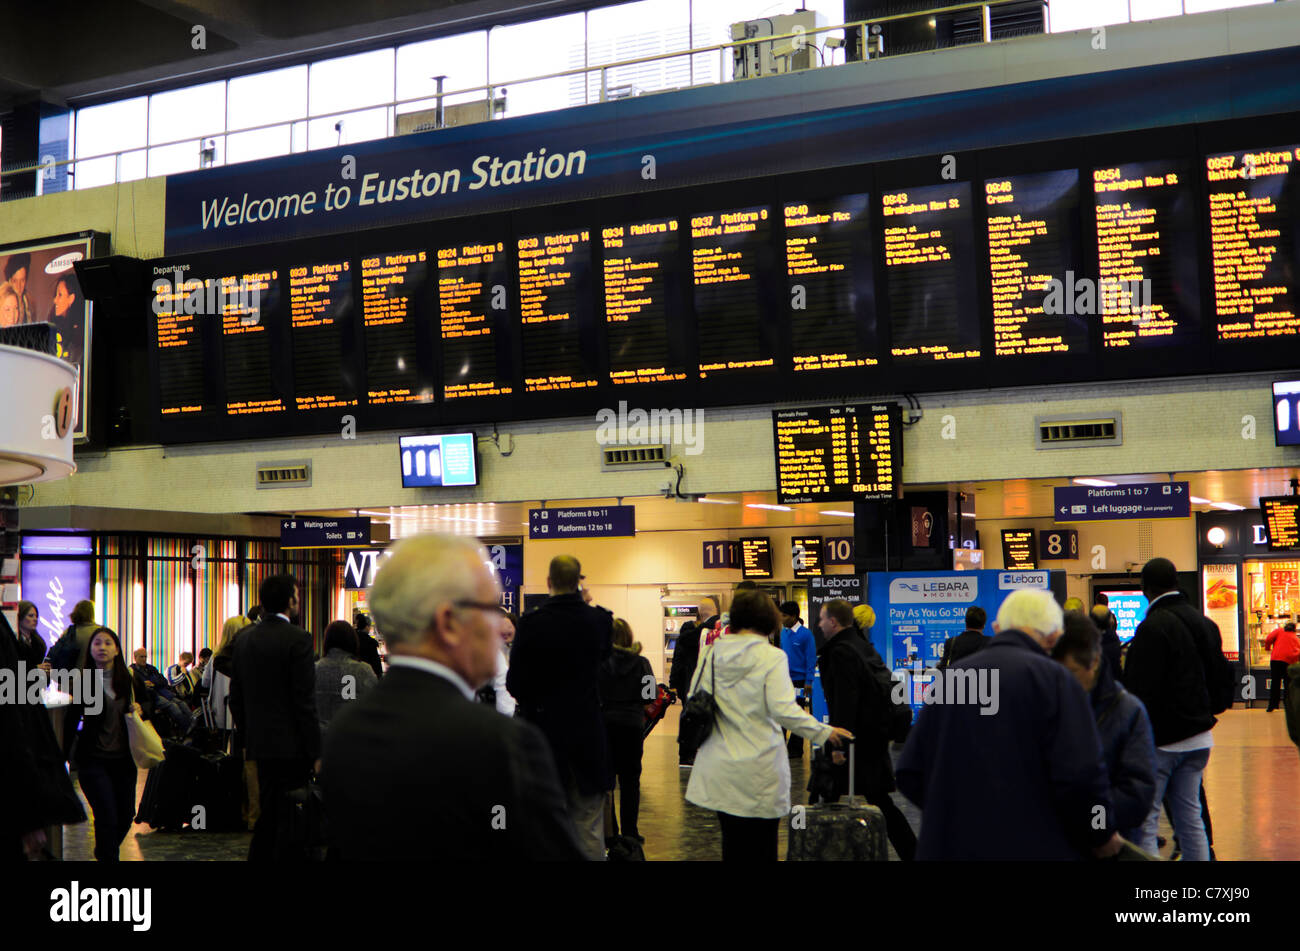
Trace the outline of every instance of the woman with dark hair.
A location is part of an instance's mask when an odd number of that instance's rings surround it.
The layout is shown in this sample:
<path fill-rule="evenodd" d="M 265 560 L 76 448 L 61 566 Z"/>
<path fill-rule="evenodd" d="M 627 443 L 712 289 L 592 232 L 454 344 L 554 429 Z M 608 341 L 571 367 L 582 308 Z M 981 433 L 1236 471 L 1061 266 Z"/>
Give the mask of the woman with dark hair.
<path fill-rule="evenodd" d="M 610 758 L 620 791 L 622 825 L 621 834 L 645 841 L 638 833 L 639 787 L 642 765 L 646 705 L 655 698 L 657 684 L 649 661 L 641 655 L 641 644 L 634 642 L 628 621 L 617 617 L 612 623 L 613 651 L 600 668 L 598 684 Z M 619 832 L 617 816 L 614 823 L 615 835 Z"/>
<path fill-rule="evenodd" d="M 727 631 L 703 649 L 689 692 L 705 689 L 713 695 L 717 712 L 713 730 L 698 751 L 685 797 L 692 803 L 719 813 L 723 861 L 777 862 L 779 821 L 790 812 L 790 767 L 782 727 L 815 743 L 838 746 L 852 735 L 847 730 L 823 724 L 797 706 L 786 654 L 769 640 L 781 625 L 777 609 L 769 596 L 757 590 L 738 590 L 732 600 Z"/>
<path fill-rule="evenodd" d="M 355 615 L 354 622 L 359 644 L 357 658 L 370 667 L 377 678 L 382 677 L 383 671 L 378 642 L 371 633 L 371 621 L 368 615 L 359 612 Z"/>
<path fill-rule="evenodd" d="M 371 668 L 357 659 L 359 642 L 356 629 L 345 620 L 335 620 L 326 628 L 323 647 L 325 653 L 315 666 L 315 690 L 317 717 L 323 735 L 330 721 L 346 702 L 357 699 L 377 684 L 378 679 Z"/>
<path fill-rule="evenodd" d="M 45 643 L 38 631 L 39 613 L 35 603 L 26 600 L 20 601 L 17 614 L 18 622 L 17 640 L 19 659 L 25 662 L 28 670 L 39 668 L 48 672 L 51 666 L 45 662 L 47 650 Z"/>
<path fill-rule="evenodd" d="M 135 812 L 135 796 L 138 772 L 130 748 L 126 720 L 127 712 L 142 713 L 134 697 L 132 676 L 124 660 L 118 635 L 109 628 L 99 626 L 90 639 L 82 689 L 95 691 L 88 699 L 98 699 L 90 708 L 80 703 L 70 707 L 65 732 L 65 743 L 71 747 L 70 760 L 77 767 L 79 783 L 93 814 L 95 837 L 94 854 L 97 861 L 118 862 L 120 845 L 130 830 Z"/>

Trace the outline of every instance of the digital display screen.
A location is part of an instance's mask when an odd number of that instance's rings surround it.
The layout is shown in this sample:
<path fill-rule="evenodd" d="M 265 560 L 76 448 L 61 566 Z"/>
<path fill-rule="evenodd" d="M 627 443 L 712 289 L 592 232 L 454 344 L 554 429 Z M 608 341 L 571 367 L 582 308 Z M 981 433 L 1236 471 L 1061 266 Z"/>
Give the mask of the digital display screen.
<path fill-rule="evenodd" d="M 350 263 L 346 260 L 291 267 L 289 278 L 289 303 L 295 403 L 299 411 L 357 406 L 356 381 L 349 379 L 347 353 L 353 301 Z"/>
<path fill-rule="evenodd" d="M 227 293 L 221 312 L 221 344 L 224 373 L 225 410 L 228 417 L 285 412 L 287 408 L 276 381 L 274 353 L 279 347 L 271 328 L 280 320 L 281 280 L 277 269 L 218 278 L 219 285 L 236 293 Z"/>
<path fill-rule="evenodd" d="M 1122 644 L 1127 644 L 1133 637 L 1138 626 L 1145 617 L 1148 606 L 1148 599 L 1139 591 L 1131 590 L 1101 592 L 1108 597 L 1108 607 L 1116 619 L 1118 637 Z"/>
<path fill-rule="evenodd" d="M 765 307 L 760 275 L 771 271 L 770 214 L 767 207 L 752 207 L 699 215 L 691 217 L 691 241 L 694 299 L 699 349 L 699 376 L 706 379 L 710 375 L 775 367 L 775 354 L 769 343 L 764 319 Z"/>
<path fill-rule="evenodd" d="M 596 386 L 598 382 L 592 345 L 594 333 L 590 284 L 590 233 L 585 229 L 520 238 L 518 242 L 518 265 L 523 351 L 524 392 L 545 392 L 583 389 Z"/>
<path fill-rule="evenodd" d="M 883 233 L 891 332 L 891 353 L 895 363 L 902 364 L 975 359 L 981 355 L 979 315 L 975 292 L 975 265 L 970 184 L 962 182 L 891 191 L 882 194 Z"/>
<path fill-rule="evenodd" d="M 770 539 L 765 537 L 740 538 L 741 548 L 741 561 L 742 577 L 746 579 L 767 579 L 773 577 Z"/>
<path fill-rule="evenodd" d="M 1300 337 L 1300 318 L 1297 314 L 1296 266 L 1300 259 L 1300 233 L 1295 220 L 1300 177 L 1296 172 L 1300 147 L 1293 146 L 1207 156 L 1206 162 L 1217 341 L 1281 339 L 1293 341 Z"/>
<path fill-rule="evenodd" d="M 663 219 L 602 228 L 602 286 L 611 382 L 616 384 L 677 382 L 687 379 L 688 369 L 680 312 L 675 303 L 680 299 L 678 257 L 679 223 L 676 219 Z"/>
<path fill-rule="evenodd" d="M 1094 206 L 1097 234 L 1099 285 L 1094 289 L 1088 283 L 1076 293 L 1075 311 L 1092 314 L 1101 312 L 1103 345 L 1107 349 L 1158 346 L 1182 346 L 1195 342 L 1199 325 L 1196 236 L 1198 223 L 1189 161 L 1177 160 L 1141 162 L 1093 170 Z"/>
<path fill-rule="evenodd" d="M 779 504 L 894 499 L 902 469 L 901 412 L 897 404 L 863 404 L 857 405 L 773 411 L 774 440 L 776 448 L 777 491 Z"/>
<path fill-rule="evenodd" d="M 1281 496 L 1279 497 L 1261 497 L 1259 501 L 1263 517 L 1265 533 L 1270 551 L 1289 551 L 1300 550 L 1300 496 Z"/>
<path fill-rule="evenodd" d="M 410 250 L 366 257 L 361 260 L 361 292 L 366 362 L 366 401 L 374 406 L 431 400 L 433 394 L 421 386 L 418 366 L 416 326 L 419 300 L 423 293 L 428 272 L 428 251 Z"/>
<path fill-rule="evenodd" d="M 439 319 L 439 333 L 442 356 L 443 399 L 450 400 L 476 396 L 504 396 L 513 393 L 508 335 L 503 335 L 504 315 L 508 315 L 506 287 L 509 275 L 504 242 L 464 244 L 437 249 Z"/>
<path fill-rule="evenodd" d="M 473 433 L 408 436 L 399 439 L 403 488 L 469 486 L 478 485 L 475 437 Z"/>
<path fill-rule="evenodd" d="M 1072 170 L 993 178 L 984 183 L 995 357 L 1080 353 L 1088 351 L 1088 316 L 1072 312 L 1074 274 L 1080 271 L 1078 171 Z"/>
<path fill-rule="evenodd" d="M 1300 445 L 1300 380 L 1274 382 L 1272 386 L 1274 415 L 1275 444 L 1280 445 Z"/>
<path fill-rule="evenodd" d="M 198 414 L 210 409 L 205 400 L 204 369 L 207 359 L 203 330 L 209 292 L 215 297 L 223 292 L 218 281 L 187 280 L 179 282 L 168 278 L 155 283 L 152 309 L 155 316 L 154 343 L 157 351 L 159 411 L 162 416 Z"/>
<path fill-rule="evenodd" d="M 862 194 L 827 201 L 787 203 L 784 207 L 784 237 L 789 295 L 793 369 L 799 371 L 875 366 L 879 364 L 868 195 Z"/>
<path fill-rule="evenodd" d="M 822 556 L 823 536 L 794 536 L 792 540 L 792 569 L 795 577 L 810 577 L 820 575 L 823 569 L 822 564 Z"/>
<path fill-rule="evenodd" d="M 1002 529 L 1001 536 L 1003 553 L 1004 569 L 1009 571 L 1036 570 L 1038 566 L 1036 547 L 1036 536 L 1033 529 Z"/>

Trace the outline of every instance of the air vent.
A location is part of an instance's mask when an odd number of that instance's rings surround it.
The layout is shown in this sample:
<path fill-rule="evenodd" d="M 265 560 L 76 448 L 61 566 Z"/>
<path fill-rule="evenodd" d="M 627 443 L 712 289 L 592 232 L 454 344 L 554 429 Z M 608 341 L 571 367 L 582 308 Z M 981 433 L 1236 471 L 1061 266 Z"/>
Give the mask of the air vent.
<path fill-rule="evenodd" d="M 258 464 L 256 470 L 257 488 L 302 487 L 311 485 L 311 461 L 292 461 L 263 464 Z"/>
<path fill-rule="evenodd" d="M 1036 435 L 1035 440 L 1036 448 L 1077 448 L 1087 446 L 1122 444 L 1121 414 L 1116 413 L 1107 415 L 1069 418 L 1046 418 L 1040 417 L 1035 419 Z"/>
<path fill-rule="evenodd" d="M 616 446 L 603 449 L 603 463 L 605 468 L 627 468 L 632 467 L 661 468 L 668 464 L 669 450 L 667 446 L 661 444 L 644 446 Z"/>

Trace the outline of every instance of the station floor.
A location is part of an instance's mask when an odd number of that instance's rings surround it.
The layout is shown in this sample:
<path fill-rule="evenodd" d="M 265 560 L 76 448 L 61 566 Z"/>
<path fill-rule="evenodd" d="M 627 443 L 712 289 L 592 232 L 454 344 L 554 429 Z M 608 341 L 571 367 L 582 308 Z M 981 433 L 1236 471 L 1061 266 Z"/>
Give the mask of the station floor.
<path fill-rule="evenodd" d="M 1261 703 L 1253 709 L 1236 708 L 1223 714 L 1214 732 L 1216 744 L 1206 771 L 1205 784 L 1212 817 L 1215 853 L 1220 860 L 1300 860 L 1300 819 L 1293 802 L 1300 785 L 1300 756 L 1287 735 L 1283 711 L 1266 714 Z M 680 708 L 675 706 L 646 742 L 643 764 L 640 828 L 648 861 L 707 861 L 720 859 L 720 840 L 715 816 L 684 801 L 690 770 L 677 767 L 676 717 Z M 251 835 L 197 832 L 161 833 L 137 824 L 121 847 L 123 861 L 211 861 L 244 860 Z M 65 829 L 64 860 L 91 860 L 94 838 L 89 822 Z M 807 752 L 803 761 L 791 761 L 794 803 L 806 802 Z M 897 793 L 894 798 L 919 834 L 921 814 Z M 784 857 L 786 834 L 783 823 L 780 850 Z M 1172 839 L 1166 823 L 1162 820 L 1162 836 Z M 140 773 L 139 788 L 142 792 L 146 773 Z"/>

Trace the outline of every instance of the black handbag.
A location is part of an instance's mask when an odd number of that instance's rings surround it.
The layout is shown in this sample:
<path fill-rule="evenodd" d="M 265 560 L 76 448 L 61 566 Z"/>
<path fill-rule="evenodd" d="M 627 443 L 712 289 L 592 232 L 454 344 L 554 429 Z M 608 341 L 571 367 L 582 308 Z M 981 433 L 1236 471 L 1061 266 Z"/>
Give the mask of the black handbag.
<path fill-rule="evenodd" d="M 684 706 L 679 720 L 678 741 L 682 754 L 693 757 L 714 730 L 717 714 L 717 705 L 714 694 L 716 687 L 716 659 L 711 653 L 711 685 L 709 690 L 705 690 L 701 687 L 689 698 Z"/>

